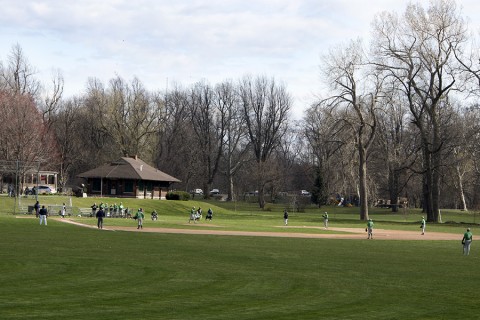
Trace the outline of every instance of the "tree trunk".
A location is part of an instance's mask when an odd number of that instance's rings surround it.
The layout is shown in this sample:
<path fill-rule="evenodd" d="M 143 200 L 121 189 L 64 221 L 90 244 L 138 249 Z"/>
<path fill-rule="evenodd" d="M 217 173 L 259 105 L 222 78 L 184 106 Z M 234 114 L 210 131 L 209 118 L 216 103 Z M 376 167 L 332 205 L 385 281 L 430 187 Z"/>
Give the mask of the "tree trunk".
<path fill-rule="evenodd" d="M 457 164 L 456 168 L 456 172 L 458 181 L 460 197 L 462 205 L 462 210 L 467 211 L 468 211 L 466 203 L 463 185 L 463 177 L 460 171 L 460 168 Z"/>
<path fill-rule="evenodd" d="M 427 220 L 432 222 L 436 221 L 433 213 L 433 201 L 432 197 L 433 193 L 432 194 L 433 182 L 433 176 L 431 160 L 431 154 L 428 149 L 428 146 L 425 145 L 423 148 L 424 160 L 424 167 L 423 190 L 423 203 L 422 208 L 423 212 L 427 215 Z"/>
<path fill-rule="evenodd" d="M 393 213 L 397 213 L 399 210 L 398 206 L 399 206 L 398 202 L 399 194 L 399 177 L 400 175 L 398 171 L 394 169 L 390 164 L 389 167 L 389 171 L 388 182 L 389 188 L 390 202 L 392 205 L 391 209 Z"/>
<path fill-rule="evenodd" d="M 366 151 L 361 142 L 359 144 L 358 150 L 359 152 L 359 176 L 360 210 L 360 220 L 369 220 L 368 207 L 367 182 Z"/>
<path fill-rule="evenodd" d="M 436 222 L 440 222 L 440 205 L 439 201 L 440 197 L 440 181 L 441 179 L 440 174 L 440 170 L 442 163 L 442 155 L 440 151 L 441 139 L 440 137 L 439 126 L 437 119 L 437 114 L 433 112 L 432 116 L 433 130 L 433 144 L 434 150 L 431 155 L 432 164 L 431 168 L 432 172 L 432 215 L 433 219 L 430 221 Z"/>
<path fill-rule="evenodd" d="M 259 187 L 258 194 L 258 201 L 260 209 L 264 209 L 265 205 L 265 199 L 263 187 L 261 187 L 260 189 Z"/>
<path fill-rule="evenodd" d="M 257 193 L 259 207 L 260 209 L 264 209 L 265 205 L 265 167 L 264 169 L 265 163 L 261 161 L 259 161 L 258 160 L 256 170 L 257 168 L 256 178 L 257 176 L 257 185 L 258 195 Z"/>
<path fill-rule="evenodd" d="M 227 201 L 234 201 L 234 194 L 233 189 L 234 191 L 234 186 L 233 175 L 229 173 L 227 178 L 228 184 L 227 197 Z"/>

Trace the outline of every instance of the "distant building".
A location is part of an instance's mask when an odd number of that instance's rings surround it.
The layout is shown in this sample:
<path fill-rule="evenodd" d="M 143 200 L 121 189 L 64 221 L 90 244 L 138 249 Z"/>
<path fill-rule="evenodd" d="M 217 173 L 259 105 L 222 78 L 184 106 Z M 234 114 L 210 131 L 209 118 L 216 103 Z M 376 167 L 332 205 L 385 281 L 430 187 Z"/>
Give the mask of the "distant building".
<path fill-rule="evenodd" d="M 87 194 L 97 196 L 109 196 L 118 197 L 156 199 L 165 199 L 167 193 L 173 183 L 181 181 L 149 165 L 135 156 L 133 157 L 123 157 L 115 161 L 77 175 L 78 177 L 86 179 L 86 190 Z"/>
<path fill-rule="evenodd" d="M 27 169 L 23 164 L 19 168 L 17 161 L 0 160 L 0 193 L 7 193 L 9 186 L 14 188 L 20 195 L 23 192 L 25 188 L 30 188 L 40 186 L 48 186 L 53 190 L 57 190 L 58 172 L 54 171 L 40 170 L 40 165 L 37 164 L 33 165 L 29 165 Z"/>

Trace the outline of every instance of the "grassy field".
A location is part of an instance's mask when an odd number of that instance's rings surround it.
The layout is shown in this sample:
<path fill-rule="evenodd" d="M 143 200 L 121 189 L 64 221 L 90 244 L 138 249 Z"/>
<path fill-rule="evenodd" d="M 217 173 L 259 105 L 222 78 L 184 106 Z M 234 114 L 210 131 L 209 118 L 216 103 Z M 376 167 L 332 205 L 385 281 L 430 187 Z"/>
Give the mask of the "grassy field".
<path fill-rule="evenodd" d="M 19 219 L 12 214 L 13 199 L 0 198 L 0 268 L 0 319 L 461 319 L 476 318 L 480 308 L 476 302 L 479 298 L 480 274 L 477 270 L 479 251 L 474 241 L 470 257 L 462 257 L 460 241 L 465 225 L 473 225 L 473 217 L 461 212 L 442 212 L 444 217 L 457 223 L 429 225 L 429 230 L 459 232 L 459 241 L 388 241 L 275 238 L 198 235 L 184 235 L 111 231 L 82 228 L 50 219 L 47 227 L 38 225 L 38 220 L 31 218 Z M 125 200 L 124 204 L 133 207 L 143 206 L 147 213 L 156 208 L 161 217 L 157 224 L 147 220 L 148 226 L 186 227 L 189 207 L 214 208 L 214 223 L 225 229 L 280 231 L 283 207 L 272 206 L 270 211 L 259 211 L 255 206 L 237 203 L 234 209 L 228 204 L 220 203 Z M 362 226 L 355 208 L 311 208 L 302 213 L 290 213 L 289 224 L 320 225 L 323 211 L 329 211 L 331 223 L 343 226 Z M 372 217 L 381 227 L 403 229 L 416 228 L 422 213 L 413 210 L 407 214 L 392 215 L 385 210 L 372 210 Z M 92 199 L 73 198 L 72 205 L 79 207 L 90 207 Z M 54 204 L 71 201 L 59 197 L 40 198 L 41 203 Z M 106 224 L 133 225 L 134 221 L 127 219 L 106 219 Z M 83 222 L 94 224 L 93 218 L 76 218 Z M 202 222 L 200 227 L 208 228 L 207 223 Z"/>

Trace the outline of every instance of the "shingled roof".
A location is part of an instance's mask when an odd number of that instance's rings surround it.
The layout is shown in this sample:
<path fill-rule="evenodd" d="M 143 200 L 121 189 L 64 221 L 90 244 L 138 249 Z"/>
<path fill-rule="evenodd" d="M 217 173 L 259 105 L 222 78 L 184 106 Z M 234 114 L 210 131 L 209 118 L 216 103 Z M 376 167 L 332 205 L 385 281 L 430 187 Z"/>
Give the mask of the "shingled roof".
<path fill-rule="evenodd" d="M 85 172 L 78 175 L 78 177 L 87 178 L 99 178 L 122 179 L 142 180 L 176 182 L 181 182 L 179 180 L 155 168 L 154 168 L 138 158 L 122 157 L 120 159 Z"/>

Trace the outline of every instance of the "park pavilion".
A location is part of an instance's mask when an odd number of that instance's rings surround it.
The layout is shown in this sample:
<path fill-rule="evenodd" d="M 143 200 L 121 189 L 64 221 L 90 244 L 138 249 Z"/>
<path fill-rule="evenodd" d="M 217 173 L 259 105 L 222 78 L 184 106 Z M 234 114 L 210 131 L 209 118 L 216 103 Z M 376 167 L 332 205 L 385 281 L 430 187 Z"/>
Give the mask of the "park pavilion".
<path fill-rule="evenodd" d="M 87 194 L 94 196 L 100 196 L 153 199 L 165 199 L 167 193 L 173 183 L 181 181 L 147 164 L 136 156 L 132 157 L 123 157 L 117 160 L 80 174 L 77 176 L 86 180 L 85 186 Z"/>

